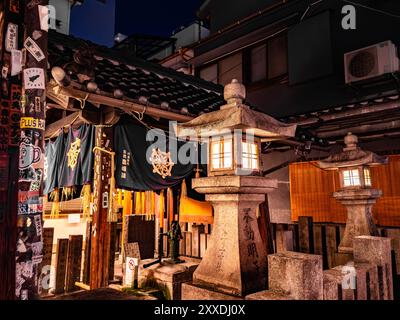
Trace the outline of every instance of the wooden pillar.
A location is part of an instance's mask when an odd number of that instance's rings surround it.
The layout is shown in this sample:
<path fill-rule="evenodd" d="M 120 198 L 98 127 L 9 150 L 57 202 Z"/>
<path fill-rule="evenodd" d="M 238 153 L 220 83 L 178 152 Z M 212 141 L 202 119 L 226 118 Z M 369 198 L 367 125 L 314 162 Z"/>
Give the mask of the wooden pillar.
<path fill-rule="evenodd" d="M 81 235 L 69 236 L 69 244 L 67 258 L 66 277 L 65 288 L 66 292 L 72 292 L 76 290 L 75 283 L 80 281 L 80 274 L 81 268 L 82 254 L 83 236 Z"/>
<path fill-rule="evenodd" d="M 18 233 L 16 257 L 16 299 L 38 299 L 38 278 L 41 273 L 39 269 L 43 256 L 42 214 L 43 210 L 42 184 L 44 176 L 44 141 L 45 119 L 46 89 L 47 57 L 47 31 L 43 24 L 47 19 L 40 16 L 40 6 L 48 6 L 48 0 L 40 0 L 25 5 L 20 1 L 6 1 L 10 4 L 20 3 L 19 10 L 25 10 L 24 19 L 24 47 L 26 51 L 26 58 L 23 70 L 23 77 L 22 96 L 20 100 L 21 110 L 20 126 L 21 130 L 19 165 L 18 198 Z"/>
<path fill-rule="evenodd" d="M 117 224 L 116 222 L 112 222 L 110 226 L 110 249 L 109 268 L 109 279 L 110 281 L 114 280 L 114 275 L 115 255 L 116 250 L 117 234 Z"/>
<path fill-rule="evenodd" d="M 326 225 L 326 240 L 327 260 L 328 268 L 332 268 L 336 266 L 336 262 L 337 244 L 337 235 L 336 226 L 334 225 Z"/>
<path fill-rule="evenodd" d="M 24 38 L 24 6 L 22 0 L 11 1 L 6 0 L 0 2 L 0 39 L 1 43 L 0 58 L 1 81 L 0 92 L 0 206 L 0 300 L 11 300 L 16 298 L 16 274 L 15 253 L 17 249 L 17 213 L 18 191 L 18 166 L 20 131 L 20 126 L 19 124 L 21 112 L 20 107 L 20 102 L 22 87 L 20 69 L 18 73 L 11 73 L 12 69 L 17 64 L 11 65 L 12 57 L 12 50 L 21 50 Z M 19 53 L 22 51 L 15 51 L 13 52 Z"/>
<path fill-rule="evenodd" d="M 17 231 L 16 225 L 17 209 L 17 193 L 18 157 L 18 149 L 9 150 L 9 154 L 0 155 L 0 241 L 0 300 L 11 300 L 15 298 L 15 258 Z"/>
<path fill-rule="evenodd" d="M 196 224 L 192 225 L 192 256 L 195 257 L 200 257 L 200 234 L 203 233 L 204 233 L 204 225 L 200 224 Z"/>
<path fill-rule="evenodd" d="M 272 226 L 270 222 L 270 215 L 268 201 L 268 196 L 265 197 L 266 201 L 264 203 L 260 204 L 259 209 L 260 216 L 258 219 L 258 224 L 260 232 L 261 237 L 265 245 L 266 250 L 267 254 L 271 254 L 274 253 L 273 234 Z"/>
<path fill-rule="evenodd" d="M 94 189 L 92 233 L 91 245 L 90 276 L 90 288 L 94 289 L 108 286 L 109 276 L 110 242 L 110 225 L 107 221 L 107 214 L 110 197 L 110 187 L 109 183 L 111 175 L 111 156 L 108 154 L 96 148 L 94 163 Z M 112 144 L 111 133 L 111 128 L 108 128 L 100 126 L 96 128 L 96 147 L 109 150 Z"/>
<path fill-rule="evenodd" d="M 91 241 L 91 229 L 92 231 L 91 224 L 92 226 L 91 221 L 88 221 L 86 227 L 85 247 L 84 252 L 83 274 L 82 278 L 82 282 L 85 284 L 89 284 L 90 280 L 90 261 Z"/>

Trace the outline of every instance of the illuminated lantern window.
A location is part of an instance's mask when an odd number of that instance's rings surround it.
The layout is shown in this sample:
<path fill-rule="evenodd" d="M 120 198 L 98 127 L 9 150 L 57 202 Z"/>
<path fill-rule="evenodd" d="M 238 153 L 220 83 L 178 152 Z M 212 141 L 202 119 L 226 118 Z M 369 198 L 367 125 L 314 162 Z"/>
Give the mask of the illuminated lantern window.
<path fill-rule="evenodd" d="M 365 186 L 370 187 L 372 185 L 370 171 L 368 168 L 364 168 L 364 182 Z"/>
<path fill-rule="evenodd" d="M 378 155 L 370 151 L 362 150 L 357 144 L 359 139 L 354 135 L 350 133 L 344 138 L 345 146 L 342 152 L 332 155 L 326 159 L 318 162 L 319 167 L 326 170 L 339 170 L 340 182 L 342 190 L 351 189 L 370 189 L 372 186 L 372 179 L 370 169 L 370 167 L 376 166 L 387 163 L 387 158 Z"/>
<path fill-rule="evenodd" d="M 245 169 L 254 170 L 258 170 L 259 168 L 259 161 L 258 144 L 249 142 L 242 142 L 242 168 Z"/>
<path fill-rule="evenodd" d="M 209 174 L 214 175 L 227 175 L 231 174 L 246 175 L 255 175 L 259 174 L 260 163 L 259 148 L 260 140 L 255 137 L 252 137 L 251 141 L 245 139 L 244 134 L 242 137 L 242 133 L 236 133 L 234 134 L 229 134 L 218 137 L 213 137 L 210 141 L 210 162 Z"/>
<path fill-rule="evenodd" d="M 357 169 L 354 169 L 350 170 L 344 170 L 343 173 L 343 183 L 344 187 L 359 186 L 360 186 L 360 181 L 359 170 Z"/>
<path fill-rule="evenodd" d="M 231 169 L 233 161 L 232 139 L 226 137 L 222 137 L 220 140 L 211 142 L 211 162 L 212 170 Z"/>
<path fill-rule="evenodd" d="M 261 143 L 266 142 L 282 140 L 288 137 L 294 137 L 296 129 L 296 125 L 282 123 L 264 113 L 259 112 L 244 104 L 246 93 L 245 87 L 234 78 L 231 83 L 225 86 L 224 91 L 224 98 L 227 104 L 221 106 L 219 110 L 205 113 L 194 119 L 176 126 L 176 136 L 186 140 L 203 141 L 208 145 L 207 174 L 209 177 L 216 176 L 222 176 L 249 175 L 258 176 L 262 175 L 261 154 Z"/>

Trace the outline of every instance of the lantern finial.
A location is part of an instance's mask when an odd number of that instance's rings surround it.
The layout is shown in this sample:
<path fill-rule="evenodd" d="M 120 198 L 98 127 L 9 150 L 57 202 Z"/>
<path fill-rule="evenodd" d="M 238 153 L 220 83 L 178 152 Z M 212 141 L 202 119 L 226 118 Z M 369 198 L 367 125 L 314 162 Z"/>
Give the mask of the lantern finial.
<path fill-rule="evenodd" d="M 346 146 L 343 150 L 346 151 L 351 150 L 355 150 L 357 149 L 358 137 L 350 132 L 345 136 L 344 141 L 344 142 Z"/>
<path fill-rule="evenodd" d="M 245 86 L 240 83 L 237 79 L 233 79 L 230 83 L 225 86 L 224 91 L 224 98 L 227 102 L 228 104 L 232 104 L 236 103 L 238 104 L 242 104 L 244 99 L 246 98 L 246 91 Z"/>

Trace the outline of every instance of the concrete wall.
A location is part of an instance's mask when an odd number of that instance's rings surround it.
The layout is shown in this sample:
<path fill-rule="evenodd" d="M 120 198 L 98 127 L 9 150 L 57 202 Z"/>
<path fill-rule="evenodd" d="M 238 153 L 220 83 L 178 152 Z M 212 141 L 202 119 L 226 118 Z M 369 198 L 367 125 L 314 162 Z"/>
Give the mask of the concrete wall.
<path fill-rule="evenodd" d="M 51 5 L 55 7 L 56 11 L 56 19 L 60 21 L 61 21 L 61 23 L 60 27 L 57 27 L 57 32 L 59 32 L 67 35 L 69 34 L 70 20 L 71 5 L 69 1 L 70 0 L 49 0 L 49 5 Z"/>

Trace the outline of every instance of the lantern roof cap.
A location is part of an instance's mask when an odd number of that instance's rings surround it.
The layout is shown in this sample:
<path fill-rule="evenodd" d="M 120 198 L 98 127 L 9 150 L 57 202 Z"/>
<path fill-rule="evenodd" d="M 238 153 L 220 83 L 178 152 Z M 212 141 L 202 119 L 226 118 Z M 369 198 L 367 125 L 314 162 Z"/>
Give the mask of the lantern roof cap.
<path fill-rule="evenodd" d="M 245 132 L 252 133 L 256 136 L 261 138 L 266 141 L 286 139 L 295 136 L 297 124 L 285 124 L 264 113 L 253 110 L 242 102 L 246 96 L 246 91 L 244 86 L 234 78 L 231 83 L 225 86 L 224 91 L 224 97 L 227 103 L 220 108 L 219 110 L 203 114 L 185 123 L 178 124 L 176 128 L 176 133 L 178 137 L 189 137 L 194 140 L 198 140 L 231 132 L 236 129 L 241 129 Z"/>
<path fill-rule="evenodd" d="M 341 168 L 360 166 L 374 166 L 378 165 L 387 164 L 388 158 L 384 156 L 380 156 L 370 151 L 363 150 L 357 145 L 358 141 L 358 137 L 350 132 L 349 132 L 344 139 L 345 146 L 342 152 L 335 154 L 331 155 L 327 158 L 317 162 L 318 166 L 323 169 L 328 170 L 333 170 Z"/>

